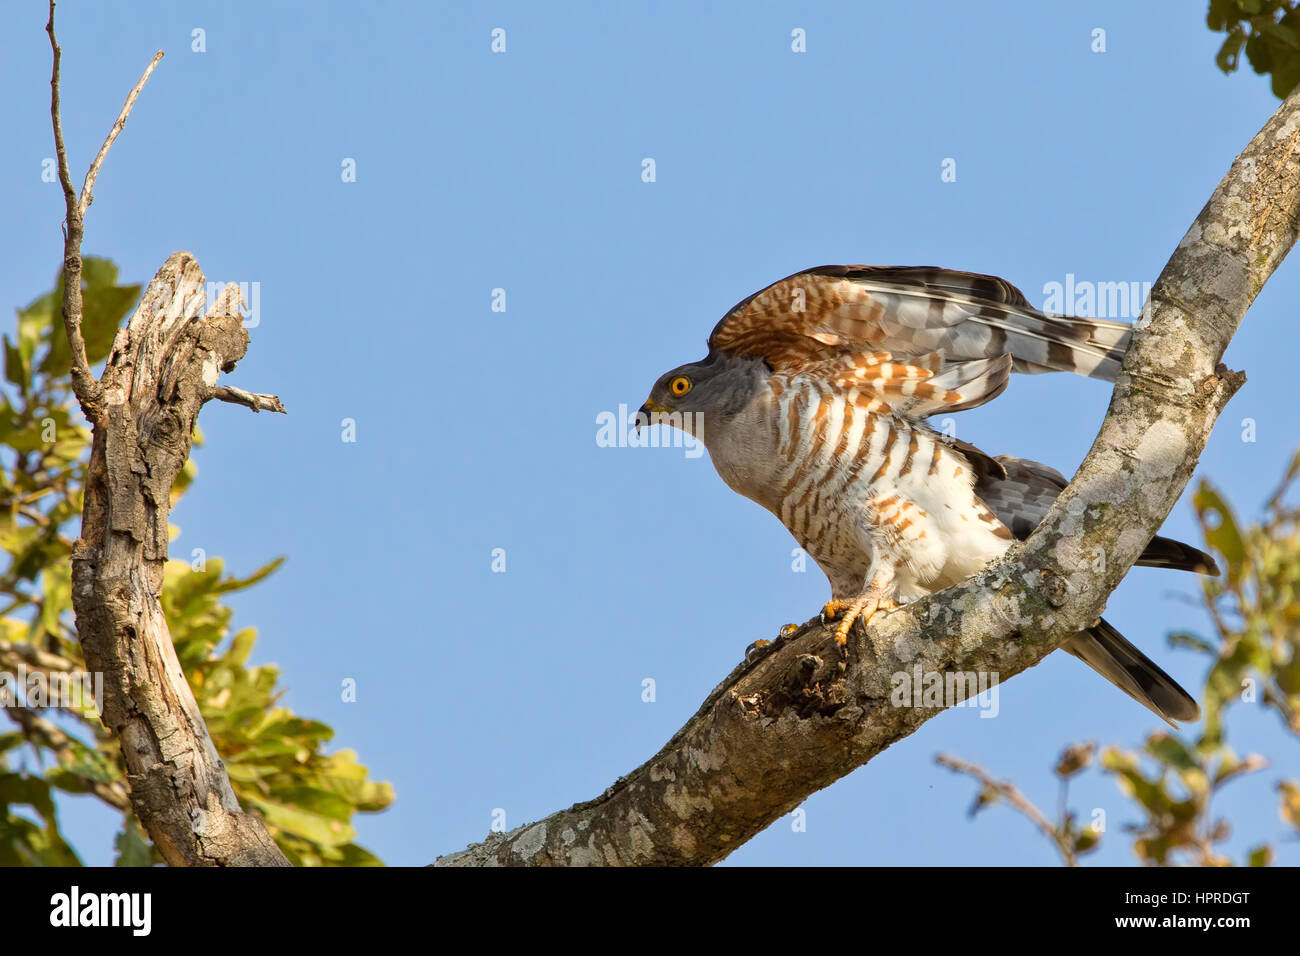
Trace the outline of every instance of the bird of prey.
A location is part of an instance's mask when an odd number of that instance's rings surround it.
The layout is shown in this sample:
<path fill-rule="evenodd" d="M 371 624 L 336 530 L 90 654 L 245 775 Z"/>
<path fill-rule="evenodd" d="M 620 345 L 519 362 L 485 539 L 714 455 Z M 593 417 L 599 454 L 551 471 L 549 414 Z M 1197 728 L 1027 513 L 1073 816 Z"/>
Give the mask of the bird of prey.
<path fill-rule="evenodd" d="M 969 577 L 1033 531 L 1068 480 L 1047 465 L 1008 456 L 995 457 L 928 427 L 926 417 L 980 406 L 1003 392 L 1011 372 L 1068 371 L 1113 382 L 1128 344 L 1131 327 L 1125 323 L 1048 315 L 1033 308 L 1017 288 L 995 277 L 936 267 L 822 266 L 784 278 L 740 302 L 712 329 L 706 358 L 671 370 L 657 380 L 636 421 L 678 426 L 703 442 L 723 482 L 775 514 L 830 580 L 831 596 L 822 613 L 839 619 L 835 635 L 842 646 L 854 620 L 936 592 Z M 1105 621 L 1100 621 L 1062 646 L 1166 721 L 1198 719 L 1199 707 L 1185 690 Z M 1185 544 L 1156 536 L 1137 564 L 1218 574 L 1211 557 Z"/>

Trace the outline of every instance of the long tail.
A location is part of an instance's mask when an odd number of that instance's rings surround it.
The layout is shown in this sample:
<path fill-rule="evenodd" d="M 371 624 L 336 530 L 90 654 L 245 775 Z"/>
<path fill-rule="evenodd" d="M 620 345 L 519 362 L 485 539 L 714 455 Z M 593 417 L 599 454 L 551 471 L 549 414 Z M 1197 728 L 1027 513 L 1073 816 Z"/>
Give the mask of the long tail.
<path fill-rule="evenodd" d="M 1176 728 L 1174 721 L 1195 721 L 1200 717 L 1199 705 L 1178 683 L 1103 619 L 1096 626 L 1071 638 L 1063 648 L 1082 660 L 1117 687 Z"/>
<path fill-rule="evenodd" d="M 1218 577 L 1220 571 L 1213 557 L 1198 549 L 1177 540 L 1156 536 L 1151 541 L 1137 561 L 1137 566 L 1158 567 L 1188 571 Z"/>

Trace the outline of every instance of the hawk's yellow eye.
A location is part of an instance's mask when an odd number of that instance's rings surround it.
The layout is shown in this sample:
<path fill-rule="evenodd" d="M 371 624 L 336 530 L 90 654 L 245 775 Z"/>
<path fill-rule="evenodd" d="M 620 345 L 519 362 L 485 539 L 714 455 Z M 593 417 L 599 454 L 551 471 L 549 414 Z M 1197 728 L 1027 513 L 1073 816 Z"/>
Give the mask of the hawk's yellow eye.
<path fill-rule="evenodd" d="M 680 376 L 673 379 L 670 385 L 670 390 L 674 396 L 680 396 L 684 395 L 692 389 L 692 382 L 684 376 Z"/>

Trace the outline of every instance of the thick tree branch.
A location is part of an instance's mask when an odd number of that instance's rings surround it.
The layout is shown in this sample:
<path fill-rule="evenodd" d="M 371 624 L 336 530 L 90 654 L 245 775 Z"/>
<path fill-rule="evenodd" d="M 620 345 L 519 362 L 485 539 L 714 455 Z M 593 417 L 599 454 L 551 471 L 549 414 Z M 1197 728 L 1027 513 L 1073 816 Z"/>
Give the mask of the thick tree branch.
<path fill-rule="evenodd" d="M 72 552 L 73 602 L 87 669 L 103 674 L 103 722 L 120 740 L 133 809 L 166 862 L 172 865 L 288 865 L 259 818 L 242 812 L 176 655 L 160 602 L 167 548 L 171 487 L 188 457 L 198 411 L 210 397 L 219 372 L 230 372 L 247 349 L 238 285 L 228 284 L 205 311 L 204 274 L 189 253 L 171 255 L 149 285 L 128 325 L 118 332 L 103 375 L 104 421 L 95 425 L 86 481 L 82 530 Z"/>
<path fill-rule="evenodd" d="M 813 621 L 736 668 L 660 752 L 597 798 L 438 860 L 439 865 L 707 864 L 719 860 L 805 799 L 916 730 L 940 709 L 891 705 L 892 676 L 899 673 L 995 672 L 1003 681 L 1033 665 L 1099 616 L 1107 598 L 1162 524 L 1187 483 L 1217 417 L 1245 377 L 1222 368 L 1219 360 L 1254 297 L 1295 242 L 1300 211 L 1300 96 L 1299 91 L 1288 98 L 1232 166 L 1169 260 L 1142 315 L 1098 437 L 1076 476 L 1030 539 L 963 584 L 873 619 L 869 633 L 855 627 L 845 663 L 836 652 L 829 629 Z M 1098 554 L 1105 554 L 1104 572 L 1093 571 Z"/>

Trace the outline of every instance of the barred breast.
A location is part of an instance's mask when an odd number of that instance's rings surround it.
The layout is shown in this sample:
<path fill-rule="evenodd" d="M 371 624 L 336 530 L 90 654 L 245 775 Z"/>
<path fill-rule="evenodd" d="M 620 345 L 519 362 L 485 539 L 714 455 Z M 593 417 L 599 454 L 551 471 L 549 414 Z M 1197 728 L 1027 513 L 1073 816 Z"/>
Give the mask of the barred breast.
<path fill-rule="evenodd" d="M 830 579 L 833 597 L 848 598 L 861 592 L 874 559 L 886 559 L 896 564 L 897 601 L 909 601 L 962 580 L 1007 549 L 1012 535 L 973 492 L 974 473 L 967 459 L 922 422 L 895 414 L 878 387 L 833 388 L 821 375 L 773 375 L 730 426 L 708 443 L 715 466 L 727 485 L 774 513 Z"/>

